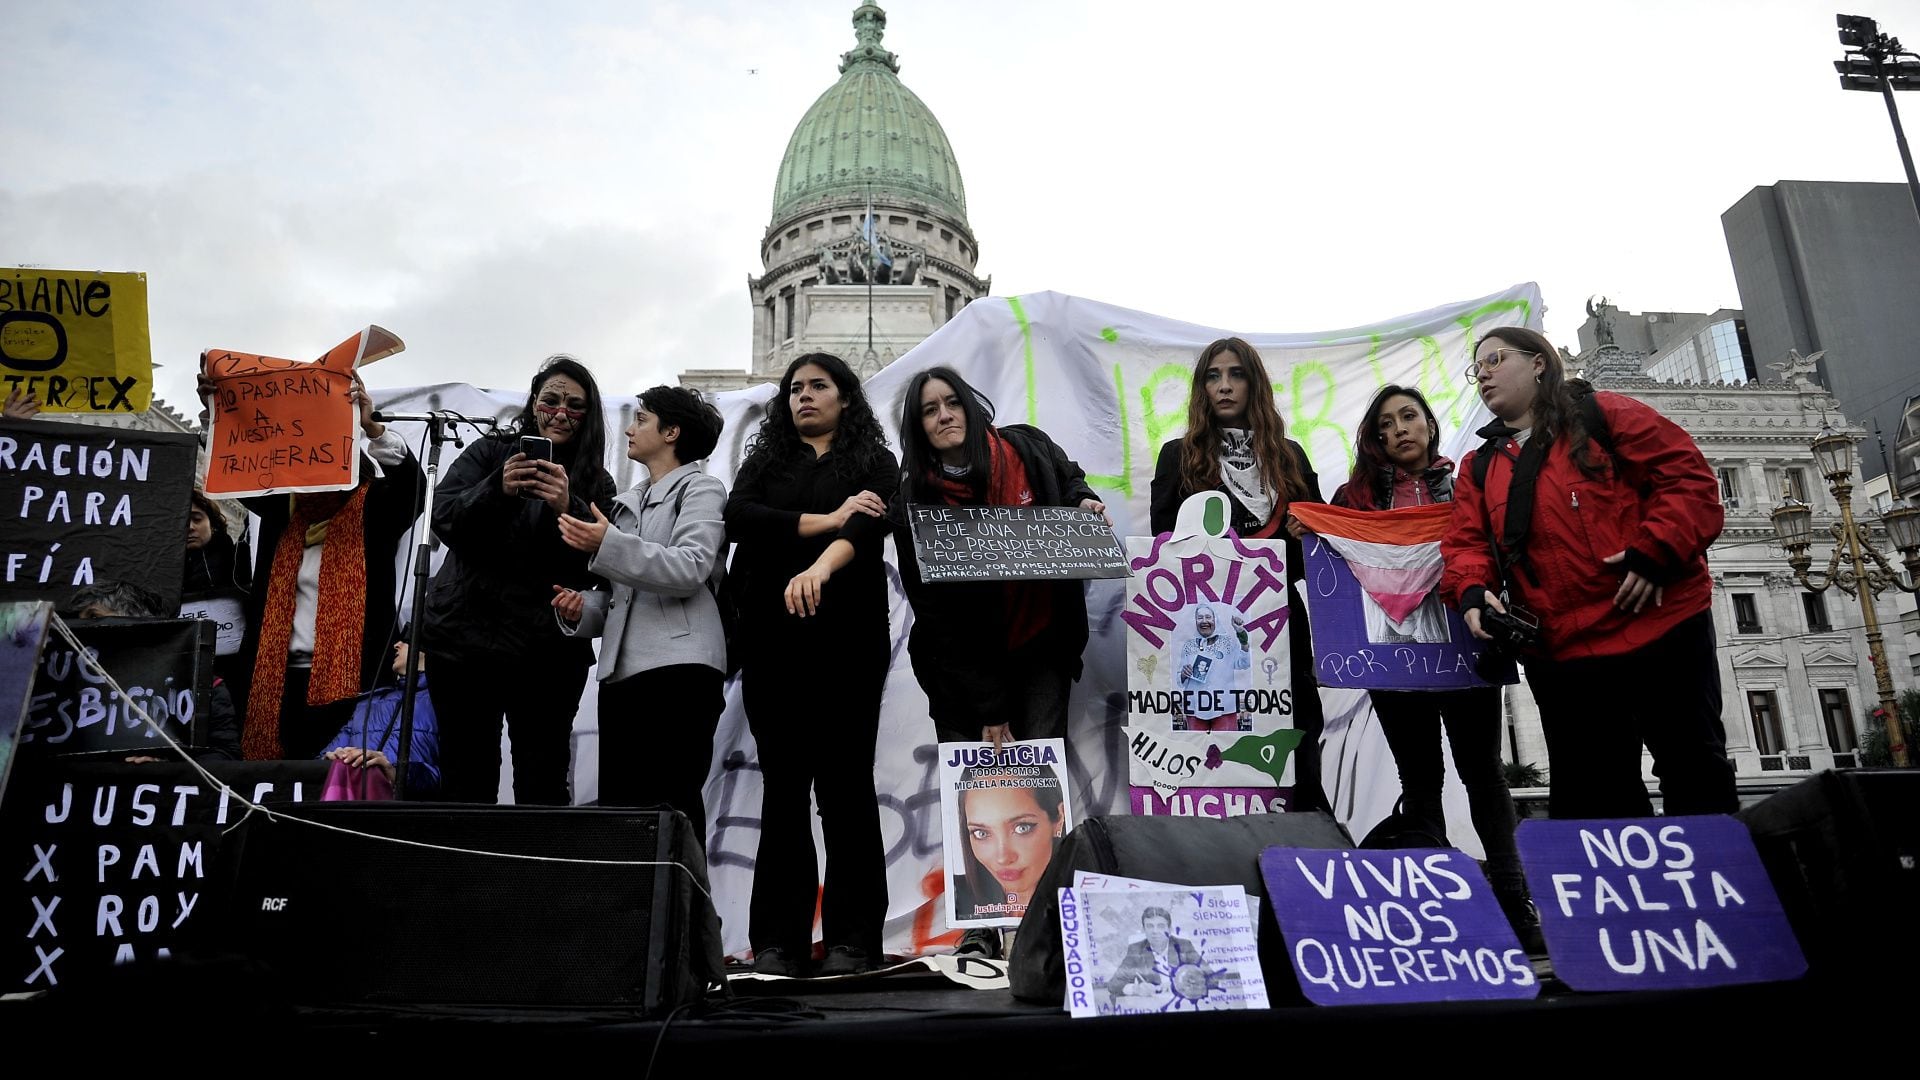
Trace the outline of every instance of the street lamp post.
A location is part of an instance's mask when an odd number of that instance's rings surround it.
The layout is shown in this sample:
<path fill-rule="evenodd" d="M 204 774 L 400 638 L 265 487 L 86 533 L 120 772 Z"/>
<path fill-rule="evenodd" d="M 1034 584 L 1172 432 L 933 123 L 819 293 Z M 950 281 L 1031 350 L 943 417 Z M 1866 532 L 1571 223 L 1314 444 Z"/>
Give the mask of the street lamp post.
<path fill-rule="evenodd" d="M 1906 568 L 1905 581 L 1874 545 L 1867 529 L 1853 515 L 1851 501 L 1854 441 L 1825 425 L 1811 445 L 1816 462 L 1840 507 L 1841 520 L 1829 530 L 1836 544 L 1825 571 L 1816 577 L 1811 575 L 1812 509 L 1788 493 L 1770 515 L 1778 540 L 1788 552 L 1788 562 L 1801 586 L 1818 594 L 1837 584 L 1842 591 L 1859 599 L 1891 756 L 1896 766 L 1905 767 L 1910 763 L 1874 600 L 1890 586 L 1910 592 L 1920 590 L 1920 509 L 1901 504 L 1883 514 L 1881 519 Z"/>
<path fill-rule="evenodd" d="M 1839 40 L 1848 50 L 1844 58 L 1833 63 L 1844 90 L 1881 93 L 1887 106 L 1917 214 L 1920 214 L 1920 183 L 1901 123 L 1894 96 L 1895 90 L 1920 90 L 1920 55 L 1903 49 L 1898 39 L 1880 32 L 1875 21 L 1865 16 L 1836 15 Z"/>

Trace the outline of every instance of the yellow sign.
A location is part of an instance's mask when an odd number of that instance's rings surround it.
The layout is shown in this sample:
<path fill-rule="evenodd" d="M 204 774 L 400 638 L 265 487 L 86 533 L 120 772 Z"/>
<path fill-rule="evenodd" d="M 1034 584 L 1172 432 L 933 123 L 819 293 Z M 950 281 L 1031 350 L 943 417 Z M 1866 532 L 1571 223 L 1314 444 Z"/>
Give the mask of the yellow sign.
<path fill-rule="evenodd" d="M 145 274 L 15 269 L 0 271 L 0 397 L 13 390 L 36 397 L 45 412 L 143 412 L 151 406 L 152 370 Z"/>

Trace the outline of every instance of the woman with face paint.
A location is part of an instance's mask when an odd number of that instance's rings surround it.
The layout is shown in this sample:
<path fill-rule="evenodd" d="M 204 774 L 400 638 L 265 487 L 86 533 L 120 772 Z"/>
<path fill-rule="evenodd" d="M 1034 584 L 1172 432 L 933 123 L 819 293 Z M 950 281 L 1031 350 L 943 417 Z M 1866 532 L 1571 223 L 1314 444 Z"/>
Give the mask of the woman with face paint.
<path fill-rule="evenodd" d="M 591 372 L 575 358 L 555 355 L 534 374 L 523 410 L 503 433 L 472 443 L 438 485 L 431 513 L 433 530 L 447 547 L 445 560 L 428 588 L 420 644 L 435 660 L 429 690 L 440 726 L 441 797 L 452 802 L 497 802 L 503 722 L 512 743 L 515 804 L 568 804 L 572 723 L 594 658 L 590 640 L 564 636 L 550 609 L 555 585 L 578 591 L 603 583 L 587 569 L 590 555 L 567 545 L 558 526 L 562 514 L 589 521 L 613 511 L 614 480 L 603 464 L 606 436 L 600 394 Z M 522 435 L 548 440 L 552 449 L 535 457 L 523 451 Z"/>

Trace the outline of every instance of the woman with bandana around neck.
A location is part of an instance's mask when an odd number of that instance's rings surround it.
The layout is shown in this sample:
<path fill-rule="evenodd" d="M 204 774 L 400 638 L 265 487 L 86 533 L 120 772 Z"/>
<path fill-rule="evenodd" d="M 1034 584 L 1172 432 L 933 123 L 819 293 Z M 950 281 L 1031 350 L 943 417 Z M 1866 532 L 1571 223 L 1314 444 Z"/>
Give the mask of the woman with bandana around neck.
<path fill-rule="evenodd" d="M 451 802 L 497 802 L 503 722 L 513 747 L 513 801 L 517 804 L 568 805 L 572 725 L 594 658 L 590 641 L 563 635 L 549 606 L 556 585 L 579 591 L 602 583 L 588 569 L 589 556 L 567 545 L 558 527 L 561 514 L 594 521 L 594 507 L 611 516 L 616 484 L 603 463 L 606 436 L 599 389 L 587 367 L 568 355 L 547 359 L 534 376 L 523 410 L 504 433 L 471 444 L 439 483 L 431 512 L 432 527 L 448 551 L 425 599 L 420 646 L 434 657 L 435 675 L 428 688 L 440 727 L 441 797 Z M 551 460 L 534 460 L 521 451 L 521 436 L 540 436 L 552 441 Z"/>
<path fill-rule="evenodd" d="M 1216 490 L 1226 493 L 1231 511 L 1230 527 L 1243 539 L 1284 539 L 1289 585 L 1303 578 L 1302 525 L 1287 512 L 1291 502 L 1323 502 L 1316 474 L 1303 446 L 1285 436 L 1285 426 L 1273 402 L 1272 382 L 1256 349 L 1242 338 L 1230 337 L 1214 341 L 1201 351 L 1194 368 L 1186 434 L 1161 446 L 1151 487 L 1150 524 L 1155 535 L 1173 531 L 1181 504 L 1194 493 Z M 1296 752 L 1296 781 L 1289 811 L 1325 809 L 1327 804 L 1321 788 L 1318 737 L 1325 722 L 1315 682 L 1307 613 L 1290 588 L 1288 630 L 1290 637 L 1292 726 L 1309 734 Z"/>

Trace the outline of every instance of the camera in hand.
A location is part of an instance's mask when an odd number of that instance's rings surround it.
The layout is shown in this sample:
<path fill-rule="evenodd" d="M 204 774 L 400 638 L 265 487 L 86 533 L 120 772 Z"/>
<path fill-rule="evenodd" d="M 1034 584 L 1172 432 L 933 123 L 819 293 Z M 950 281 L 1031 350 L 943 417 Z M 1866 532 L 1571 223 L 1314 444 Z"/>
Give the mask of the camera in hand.
<path fill-rule="evenodd" d="M 1481 608 L 1480 623 L 1482 631 L 1490 635 L 1492 640 L 1487 642 L 1475 662 L 1475 672 L 1484 682 L 1495 683 L 1501 672 L 1496 669 L 1515 659 L 1525 650 L 1539 643 L 1540 636 L 1540 621 L 1538 616 L 1509 601 L 1505 612 L 1498 611 L 1490 606 Z"/>
<path fill-rule="evenodd" d="M 519 442 L 520 452 L 530 461 L 551 461 L 553 456 L 553 444 L 550 438 L 534 435 L 522 435 Z M 528 499 L 540 499 L 537 495 L 523 490 L 522 497 Z"/>

